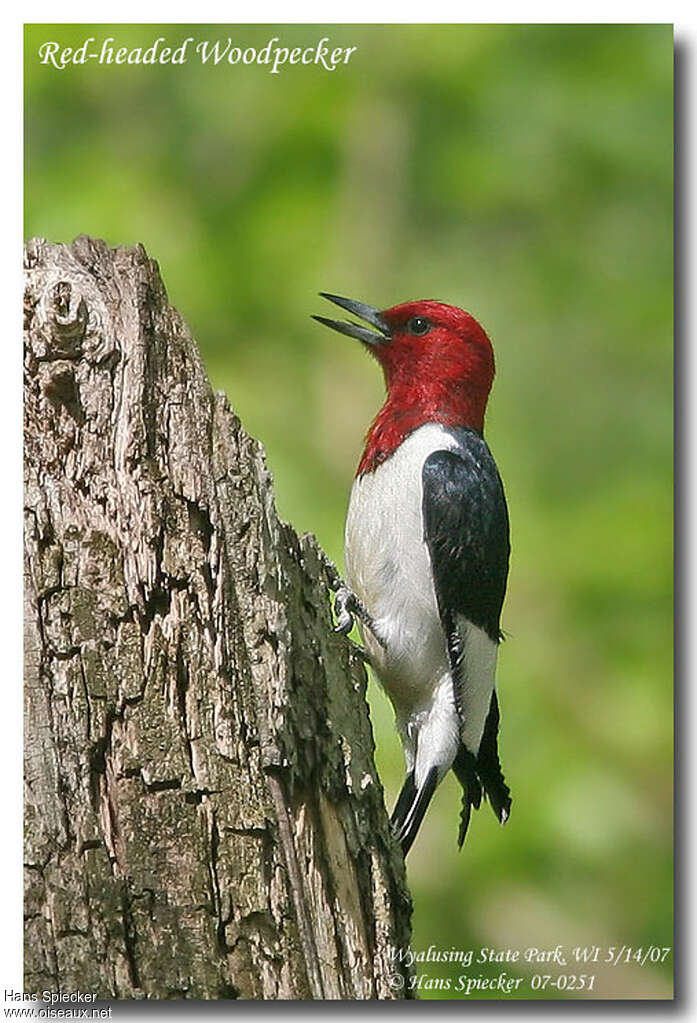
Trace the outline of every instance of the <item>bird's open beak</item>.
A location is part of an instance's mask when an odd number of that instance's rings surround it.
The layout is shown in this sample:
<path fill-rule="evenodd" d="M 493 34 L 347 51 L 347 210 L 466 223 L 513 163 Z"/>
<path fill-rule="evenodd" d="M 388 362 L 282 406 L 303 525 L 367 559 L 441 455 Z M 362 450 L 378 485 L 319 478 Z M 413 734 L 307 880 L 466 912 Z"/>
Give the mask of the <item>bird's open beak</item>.
<path fill-rule="evenodd" d="M 379 333 L 369 330 L 365 327 L 349 321 L 334 320 L 317 315 L 311 317 L 319 322 L 339 332 L 373 346 L 382 344 L 390 339 L 390 328 L 386 322 L 377 310 L 361 302 L 326 293 L 319 293 L 323 297 L 345 309 L 350 313 L 377 328 Z"/>

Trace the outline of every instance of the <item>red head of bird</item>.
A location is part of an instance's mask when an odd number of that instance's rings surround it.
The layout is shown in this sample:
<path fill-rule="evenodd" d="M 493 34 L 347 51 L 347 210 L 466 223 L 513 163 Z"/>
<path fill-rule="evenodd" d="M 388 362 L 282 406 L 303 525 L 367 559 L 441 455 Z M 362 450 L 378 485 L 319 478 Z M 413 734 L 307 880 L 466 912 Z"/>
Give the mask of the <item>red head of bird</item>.
<path fill-rule="evenodd" d="M 337 321 L 317 316 L 317 320 L 363 343 L 382 366 L 387 390 L 386 400 L 369 430 L 364 453 L 358 468 L 359 475 L 372 470 L 391 455 L 408 434 L 427 422 L 437 422 L 450 427 L 464 426 L 482 432 L 486 406 L 495 372 L 493 349 L 487 334 L 475 318 L 460 308 L 431 300 L 410 301 L 380 312 L 362 303 L 332 295 L 322 295 L 376 328 L 376 332 L 349 321 Z"/>

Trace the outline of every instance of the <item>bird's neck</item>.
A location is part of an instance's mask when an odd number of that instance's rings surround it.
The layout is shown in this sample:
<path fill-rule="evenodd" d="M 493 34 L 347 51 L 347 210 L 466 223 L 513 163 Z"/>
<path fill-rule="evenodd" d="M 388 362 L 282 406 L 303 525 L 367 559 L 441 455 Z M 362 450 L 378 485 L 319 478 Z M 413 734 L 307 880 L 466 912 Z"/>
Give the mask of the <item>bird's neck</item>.
<path fill-rule="evenodd" d="M 360 476 L 373 471 L 391 456 L 409 434 L 426 423 L 435 422 L 447 427 L 468 427 L 482 433 L 489 388 L 473 386 L 471 382 L 458 382 L 458 386 L 453 387 L 452 382 L 440 381 L 437 386 L 426 386 L 410 383 L 408 388 L 390 387 L 386 401 L 373 422 L 367 435 L 365 447 L 356 475 Z"/>

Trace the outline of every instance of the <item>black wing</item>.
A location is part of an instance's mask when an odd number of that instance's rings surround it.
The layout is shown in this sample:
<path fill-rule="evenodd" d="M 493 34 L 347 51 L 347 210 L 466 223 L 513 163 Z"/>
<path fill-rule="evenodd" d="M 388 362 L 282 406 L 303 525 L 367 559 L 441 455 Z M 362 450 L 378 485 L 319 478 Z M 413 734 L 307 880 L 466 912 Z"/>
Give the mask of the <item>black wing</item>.
<path fill-rule="evenodd" d="M 462 430 L 458 432 L 459 449 L 436 451 L 427 458 L 422 469 L 424 538 L 430 554 L 440 615 L 450 637 L 455 614 L 462 615 L 485 631 L 495 643 L 501 639 L 500 618 L 507 580 L 510 549 L 508 513 L 502 484 L 495 462 L 483 438 L 474 431 Z"/>
<path fill-rule="evenodd" d="M 440 616 L 447 637 L 456 706 L 460 722 L 464 721 L 461 700 L 463 681 L 461 676 L 462 640 L 457 627 L 457 617 L 461 616 L 482 629 L 496 644 L 501 640 L 500 619 L 507 581 L 510 549 L 508 512 L 502 483 L 494 459 L 481 435 L 471 430 L 458 431 L 459 449 L 433 452 L 426 460 L 422 469 L 424 539 L 430 554 Z M 483 788 L 499 820 L 503 822 L 509 816 L 511 801 L 499 764 L 497 743 L 499 716 L 495 690 L 477 756 L 462 745 L 453 768 L 464 789 L 459 845 L 464 841 L 472 806 L 479 807 Z"/>

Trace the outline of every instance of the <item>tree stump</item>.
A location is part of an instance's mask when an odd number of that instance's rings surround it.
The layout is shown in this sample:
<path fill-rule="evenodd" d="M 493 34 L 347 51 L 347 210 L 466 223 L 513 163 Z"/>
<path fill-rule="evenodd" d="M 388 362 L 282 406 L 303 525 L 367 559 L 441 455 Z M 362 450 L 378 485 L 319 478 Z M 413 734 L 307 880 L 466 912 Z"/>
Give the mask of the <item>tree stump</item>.
<path fill-rule="evenodd" d="M 169 306 L 157 267 L 141 247 L 116 249 L 82 236 L 68 247 L 34 239 L 25 249 L 26 652 L 25 801 L 26 867 L 25 991 L 85 991 L 103 998 L 365 999 L 401 997 L 408 976 L 396 953 L 409 945 L 410 904 L 401 855 L 389 832 L 365 697 L 366 673 L 345 639 L 332 633 L 325 558 L 312 535 L 300 536 L 278 519 L 262 446 L 246 434 L 223 395 L 212 393 L 194 342 L 181 317 Z"/>

